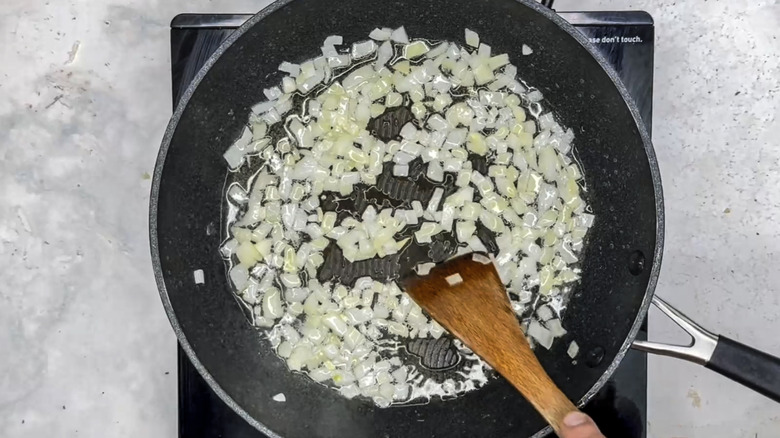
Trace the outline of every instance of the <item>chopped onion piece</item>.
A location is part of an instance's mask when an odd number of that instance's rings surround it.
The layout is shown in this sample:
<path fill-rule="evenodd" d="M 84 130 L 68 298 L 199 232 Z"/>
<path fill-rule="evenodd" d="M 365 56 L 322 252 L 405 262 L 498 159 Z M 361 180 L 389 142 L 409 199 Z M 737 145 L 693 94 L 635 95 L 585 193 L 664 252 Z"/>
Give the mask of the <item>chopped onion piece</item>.
<path fill-rule="evenodd" d="M 537 102 L 542 100 L 543 96 L 541 92 L 537 90 L 532 90 L 534 91 L 529 92 L 527 96 L 528 100 L 532 102 Z"/>
<path fill-rule="evenodd" d="M 399 165 L 408 165 L 413 159 L 414 161 L 415 156 L 406 152 L 402 151 L 399 151 L 393 158 L 393 162 L 394 162 Z"/>
<path fill-rule="evenodd" d="M 542 346 L 546 349 L 550 349 L 552 345 L 554 338 L 551 332 L 544 327 L 536 320 L 531 320 L 526 333 Z"/>
<path fill-rule="evenodd" d="M 417 274 L 421 276 L 424 276 L 429 274 L 431 269 L 435 267 L 435 263 L 421 263 L 423 264 L 418 264 L 416 267 Z"/>
<path fill-rule="evenodd" d="M 329 45 L 325 45 L 321 47 L 321 51 L 322 53 L 326 58 L 338 56 L 338 51 L 333 46 Z"/>
<path fill-rule="evenodd" d="M 593 224 L 595 216 L 591 214 L 586 213 L 582 213 L 584 214 L 579 215 L 578 225 L 584 228 L 590 228 Z"/>
<path fill-rule="evenodd" d="M 465 30 L 465 38 L 466 44 L 470 46 L 475 48 L 479 46 L 479 37 L 477 33 L 467 28 Z"/>
<path fill-rule="evenodd" d="M 332 56 L 328 57 L 327 60 L 328 66 L 331 68 L 344 67 L 350 65 L 351 61 L 351 56 L 348 54 L 340 54 L 342 55 Z"/>
<path fill-rule="evenodd" d="M 415 232 L 415 236 L 416 240 L 420 243 L 429 243 L 432 241 L 431 237 L 442 231 L 441 227 L 439 224 L 431 222 L 424 222 L 419 231 Z"/>
<path fill-rule="evenodd" d="M 205 279 L 203 269 L 193 270 L 193 278 L 196 285 L 205 284 Z"/>
<path fill-rule="evenodd" d="M 275 100 L 282 96 L 282 90 L 278 87 L 270 87 L 272 88 L 265 89 L 263 92 L 266 97 L 270 100 Z"/>
<path fill-rule="evenodd" d="M 449 44 L 445 43 L 441 43 L 429 51 L 426 55 L 426 57 L 431 58 L 435 58 L 445 53 L 449 47 Z"/>
<path fill-rule="evenodd" d="M 459 242 L 468 242 L 475 233 L 476 231 L 476 224 L 472 221 L 458 221 L 456 225 L 456 235 Z"/>
<path fill-rule="evenodd" d="M 404 57 L 407 59 L 414 59 L 419 57 L 425 54 L 430 50 L 427 44 L 423 41 L 416 41 L 404 47 Z"/>
<path fill-rule="evenodd" d="M 270 101 L 261 102 L 254 105 L 251 110 L 255 114 L 265 114 L 271 111 L 278 102 L 274 100 L 268 100 Z"/>
<path fill-rule="evenodd" d="M 434 114 L 428 118 L 427 122 L 427 126 L 434 130 L 439 131 L 444 130 L 449 128 L 449 123 L 442 117 L 438 114 Z"/>
<path fill-rule="evenodd" d="M 239 148 L 234 145 L 229 148 L 223 155 L 223 157 L 226 161 L 230 169 L 234 170 L 241 166 L 244 161 L 244 152 Z"/>
<path fill-rule="evenodd" d="M 278 70 L 287 73 L 294 78 L 300 74 L 300 65 L 294 64 L 287 62 L 283 62 L 279 65 Z"/>
<path fill-rule="evenodd" d="M 370 32 L 369 37 L 375 40 L 380 41 L 385 41 L 391 38 L 392 29 L 388 28 L 376 28 Z"/>
<path fill-rule="evenodd" d="M 442 182 L 444 178 L 444 171 L 441 164 L 439 160 L 434 160 L 429 162 L 426 175 L 430 180 L 437 182 Z"/>
<path fill-rule="evenodd" d="M 546 321 L 551 319 L 555 316 L 554 315 L 551 308 L 547 305 L 543 305 L 538 308 L 536 312 L 538 318 L 542 321 Z"/>
<path fill-rule="evenodd" d="M 404 177 L 408 176 L 409 167 L 408 164 L 397 164 L 393 166 L 393 175 L 395 176 Z"/>
<path fill-rule="evenodd" d="M 478 48 L 478 52 L 477 56 L 481 58 L 489 58 L 491 54 L 491 48 L 488 44 L 481 43 Z"/>
<path fill-rule="evenodd" d="M 401 137 L 408 140 L 412 140 L 416 138 L 417 134 L 417 130 L 413 123 L 409 123 L 405 124 L 402 128 L 400 132 Z"/>
<path fill-rule="evenodd" d="M 424 211 L 422 205 L 420 201 L 415 200 L 411 203 L 413 210 L 414 214 L 418 217 L 422 216 Z"/>
<path fill-rule="evenodd" d="M 386 96 L 385 105 L 388 107 L 394 107 L 399 106 L 403 102 L 403 98 L 399 93 L 391 92 Z"/>
<path fill-rule="evenodd" d="M 262 304 L 263 316 L 275 319 L 280 318 L 283 314 L 283 307 L 281 302 L 280 291 L 276 288 L 271 288 L 265 292 Z"/>
<path fill-rule="evenodd" d="M 560 319 L 551 319 L 545 323 L 546 327 L 549 329 L 551 334 L 556 338 L 564 335 L 568 332 L 562 327 Z"/>
<path fill-rule="evenodd" d="M 385 66 L 391 59 L 393 55 L 393 50 L 392 45 L 389 41 L 385 41 L 378 49 L 378 56 L 376 62 L 376 70 L 379 70 Z"/>
<path fill-rule="evenodd" d="M 243 290 L 245 287 L 249 279 L 249 275 L 248 271 L 244 265 L 239 264 L 230 269 L 229 275 L 230 279 L 234 286 L 236 290 Z"/>
<path fill-rule="evenodd" d="M 485 265 L 492 263 L 491 259 L 483 255 L 478 253 L 474 253 L 472 256 L 472 260 L 473 260 L 482 264 Z"/>
<path fill-rule="evenodd" d="M 403 26 L 400 27 L 392 31 L 391 35 L 391 39 L 395 42 L 404 44 L 408 44 L 409 43 L 409 39 L 405 30 Z"/>
<path fill-rule="evenodd" d="M 343 44 L 343 37 L 339 35 L 330 35 L 324 40 L 323 45 L 328 45 L 332 46 L 341 45 Z"/>
<path fill-rule="evenodd" d="M 367 56 L 375 52 L 377 48 L 376 43 L 370 40 L 358 43 L 354 43 L 352 47 L 351 54 L 354 59 L 359 59 Z"/>
<path fill-rule="evenodd" d="M 454 286 L 463 282 L 464 281 L 462 277 L 458 272 L 454 274 L 446 277 L 445 279 L 450 286 Z"/>
<path fill-rule="evenodd" d="M 431 213 L 437 211 L 443 195 L 444 191 L 441 187 L 435 188 L 432 196 L 427 207 L 427 211 Z"/>
<path fill-rule="evenodd" d="M 469 239 L 467 243 L 470 249 L 475 252 L 487 252 L 487 249 L 479 238 L 475 235 Z"/>
<path fill-rule="evenodd" d="M 323 324 L 331 330 L 338 335 L 342 336 L 346 333 L 347 329 L 346 323 L 338 314 L 331 313 L 323 316 L 322 320 Z"/>
<path fill-rule="evenodd" d="M 567 354 L 568 354 L 570 358 L 574 359 L 578 354 L 579 352 L 579 347 L 576 341 L 571 341 L 571 342 L 567 350 Z"/>
<path fill-rule="evenodd" d="M 509 63 L 509 58 L 507 54 L 501 54 L 492 57 L 488 60 L 488 64 L 491 68 L 495 69 L 503 66 Z"/>

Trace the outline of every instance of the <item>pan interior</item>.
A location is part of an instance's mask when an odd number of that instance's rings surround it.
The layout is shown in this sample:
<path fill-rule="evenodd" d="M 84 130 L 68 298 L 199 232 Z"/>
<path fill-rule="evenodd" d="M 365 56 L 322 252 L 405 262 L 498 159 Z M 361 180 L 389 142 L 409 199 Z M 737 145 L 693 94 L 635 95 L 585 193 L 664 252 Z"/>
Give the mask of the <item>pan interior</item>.
<path fill-rule="evenodd" d="M 419 3 L 400 1 L 382 2 L 347 0 L 336 3 L 299 0 L 272 6 L 276 11 L 252 19 L 187 95 L 175 116 L 163 146 L 155 178 L 156 197 L 152 201 L 152 237 L 163 298 L 181 341 L 200 370 L 228 401 L 251 422 L 281 436 L 427 436 L 436 435 L 519 436 L 533 434 L 545 425 L 529 404 L 500 378 L 480 390 L 451 401 L 381 410 L 362 400 L 348 400 L 300 375 L 290 373 L 255 329 L 249 326 L 231 296 L 219 254 L 222 192 L 226 171 L 221 155 L 242 128 L 250 107 L 262 98 L 262 90 L 282 79 L 276 68 L 283 60 L 295 61 L 316 57 L 321 41 L 330 34 L 343 34 L 345 41 L 359 41 L 376 26 L 405 26 L 409 34 L 461 42 L 463 27 L 474 29 L 499 52 L 507 52 L 520 69 L 519 75 L 542 91 L 560 123 L 576 130 L 575 143 L 588 184 L 589 201 L 598 219 L 591 230 L 583 264 L 583 279 L 573 293 L 566 320 L 567 329 L 582 348 L 584 360 L 573 363 L 566 353 L 567 342 L 557 342 L 550 351 L 540 351 L 538 356 L 550 375 L 571 399 L 580 400 L 608 369 L 630 335 L 643 306 L 656 259 L 656 193 L 653 164 L 648 156 L 649 141 L 611 77 L 577 40 L 535 8 L 512 1 L 435 0 Z M 195 286 L 192 271 L 202 268 L 207 283 Z M 645 257 L 645 270 L 628 269 L 635 257 Z M 521 56 L 522 43 L 535 49 L 532 57 Z M 287 402 L 279 403 L 272 398 L 284 392 Z M 301 421 L 300 412 L 307 412 L 306 421 Z"/>

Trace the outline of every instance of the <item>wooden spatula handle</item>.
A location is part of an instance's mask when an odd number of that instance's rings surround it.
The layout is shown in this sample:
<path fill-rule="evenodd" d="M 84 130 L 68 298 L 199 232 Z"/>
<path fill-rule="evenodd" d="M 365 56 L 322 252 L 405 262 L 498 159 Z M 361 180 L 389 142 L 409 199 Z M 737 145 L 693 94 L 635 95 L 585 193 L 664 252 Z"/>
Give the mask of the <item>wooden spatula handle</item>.
<path fill-rule="evenodd" d="M 563 420 L 566 415 L 574 411 L 580 411 L 560 390 L 557 390 L 555 396 L 547 400 L 547 405 L 544 409 L 537 407 L 556 433 L 560 436 L 563 425 Z"/>
<path fill-rule="evenodd" d="M 529 346 L 525 337 L 520 328 L 514 315 L 508 307 L 496 305 L 493 316 L 490 320 L 490 327 L 483 328 L 484 332 L 491 332 L 497 335 L 493 337 L 492 346 L 481 350 L 483 357 L 497 371 L 522 393 L 526 398 L 554 429 L 559 435 L 562 425 L 563 418 L 569 413 L 578 409 L 557 386 L 548 375 Z M 485 298 L 490 296 L 486 293 Z"/>
<path fill-rule="evenodd" d="M 564 418 L 568 413 L 579 410 L 555 384 L 548 376 L 535 357 L 525 357 L 526 369 L 518 372 L 518 368 L 508 369 L 498 369 L 503 367 L 499 366 L 495 369 L 501 374 L 527 398 L 535 408 L 552 427 L 555 432 L 560 436 Z M 537 368 L 536 372 L 529 374 L 529 369 Z"/>

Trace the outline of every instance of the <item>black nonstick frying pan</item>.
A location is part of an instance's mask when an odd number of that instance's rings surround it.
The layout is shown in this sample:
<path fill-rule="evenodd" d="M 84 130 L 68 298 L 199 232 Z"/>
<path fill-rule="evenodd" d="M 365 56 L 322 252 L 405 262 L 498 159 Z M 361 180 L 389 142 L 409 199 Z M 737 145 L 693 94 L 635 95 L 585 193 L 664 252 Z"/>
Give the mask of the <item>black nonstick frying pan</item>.
<path fill-rule="evenodd" d="M 588 201 L 596 216 L 582 260 L 582 280 L 575 288 L 563 321 L 569 337 L 554 344 L 551 350 L 536 349 L 542 365 L 567 395 L 582 406 L 604 385 L 632 343 L 652 301 L 695 337 L 693 347 L 680 347 L 641 342 L 632 344 L 638 349 L 694 360 L 780 401 L 780 360 L 705 331 L 653 296 L 661 260 L 663 240 L 663 204 L 659 172 L 650 140 L 626 91 L 616 75 L 584 37 L 554 13 L 533 2 L 513 0 L 280 0 L 260 12 L 234 33 L 205 65 L 184 95 L 168 127 L 156 164 L 150 204 L 150 230 L 153 263 L 161 297 L 179 341 L 200 373 L 222 399 L 250 423 L 269 436 L 298 437 L 400 437 L 458 436 L 518 437 L 544 433 L 545 424 L 532 407 L 501 378 L 494 379 L 484 387 L 453 400 L 381 409 L 362 399 L 349 400 L 301 375 L 290 372 L 258 331 L 249 324 L 232 295 L 218 249 L 224 236 L 222 221 L 223 186 L 227 171 L 222 155 L 243 129 L 250 107 L 264 98 L 261 90 L 279 82 L 283 74 L 276 70 L 281 61 L 300 61 L 317 56 L 324 37 L 338 33 L 347 42 L 362 41 L 375 26 L 405 26 L 410 36 L 462 42 L 465 27 L 473 29 L 499 53 L 507 53 L 520 67 L 519 75 L 544 93 L 546 108 L 552 110 L 561 124 L 575 130 L 575 146 L 588 186 Z M 585 359 L 573 363 L 567 353 L 568 340 L 576 340 Z M 196 284 L 192 278 L 194 271 L 202 269 L 206 283 Z M 534 48 L 531 56 L 521 55 L 522 43 Z M 285 404 L 271 400 L 277 393 L 285 393 Z"/>

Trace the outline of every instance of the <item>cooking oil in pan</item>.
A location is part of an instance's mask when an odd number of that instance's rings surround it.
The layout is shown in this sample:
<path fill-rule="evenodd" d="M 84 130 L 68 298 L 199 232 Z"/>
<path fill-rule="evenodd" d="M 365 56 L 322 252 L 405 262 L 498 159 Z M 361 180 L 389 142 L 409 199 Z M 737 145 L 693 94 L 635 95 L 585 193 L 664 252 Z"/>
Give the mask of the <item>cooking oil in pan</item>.
<path fill-rule="evenodd" d="M 376 342 L 379 355 L 386 358 L 398 357 L 407 371 L 406 380 L 411 389 L 408 399 L 401 404 L 415 404 L 428 403 L 434 398 L 451 398 L 484 386 L 495 373 L 479 358 L 457 340 L 445 333 L 440 339 L 418 339 L 401 342 L 395 337 L 386 336 Z M 452 175 L 446 174 L 443 182 L 435 182 L 426 178 L 422 161 L 418 158 L 410 164 L 409 176 L 405 177 L 392 176 L 392 165 L 386 165 L 375 186 L 358 184 L 350 195 L 344 196 L 334 193 L 324 193 L 320 199 L 323 210 L 336 212 L 341 220 L 348 216 L 359 218 L 367 206 L 371 205 L 379 210 L 383 208 L 410 208 L 414 199 L 426 206 L 436 187 L 445 190 L 444 199 L 457 189 Z M 320 267 L 318 274 L 320 282 L 335 281 L 352 287 L 358 277 L 367 271 L 373 279 L 381 282 L 396 281 L 408 274 L 420 263 L 444 261 L 458 251 L 458 243 L 453 233 L 441 232 L 432 244 L 420 245 L 415 240 L 396 256 L 350 263 L 336 263 L 337 257 L 325 258 L 333 261 Z M 226 241 L 230 236 L 229 229 L 241 214 L 240 199 L 234 199 L 230 193 L 249 193 L 254 179 L 265 166 L 276 166 L 280 163 L 264 162 L 258 157 L 249 157 L 249 166 L 242 166 L 237 172 L 228 172 L 225 183 L 225 201 L 223 205 L 224 233 Z M 292 117 L 305 123 L 310 119 L 306 113 L 307 103 L 317 92 L 307 97 L 299 95 L 294 98 L 293 110 L 286 123 L 273 127 L 270 133 L 272 139 L 292 135 L 286 127 Z M 559 318 L 565 309 L 568 295 L 566 291 L 558 296 L 544 299 L 537 293 L 531 303 L 524 309 L 522 319 L 527 320 L 541 304 L 547 304 Z M 450 91 L 453 103 L 461 102 L 478 94 L 479 86 L 467 89 L 457 88 Z M 332 78 L 331 82 L 339 80 L 362 66 L 375 60 L 377 55 L 349 67 Z M 526 109 L 534 120 L 542 116 L 542 106 L 537 102 L 526 102 Z M 277 326 L 267 332 L 272 347 L 276 348 L 282 340 Z M 479 235 L 488 250 L 496 247 L 490 232 L 485 230 Z M 251 304 L 235 294 L 250 320 L 255 322 Z M 410 237 L 420 226 L 410 226 L 401 233 Z M 341 250 L 332 241 L 323 255 Z M 470 157 L 475 168 L 479 168 L 481 157 Z M 296 320 L 288 314 L 284 323 L 293 324 Z M 234 260 L 226 258 L 228 272 L 232 268 Z M 411 104 L 406 96 L 402 109 L 407 109 Z M 397 49 L 391 64 L 398 60 L 401 55 Z M 425 40 L 432 48 L 439 41 Z M 307 274 L 302 272 L 304 285 L 309 281 Z M 530 92 L 534 89 L 523 83 Z M 277 288 L 283 290 L 277 279 Z M 580 164 L 575 154 L 574 161 Z M 232 191 L 235 186 L 242 189 Z"/>

